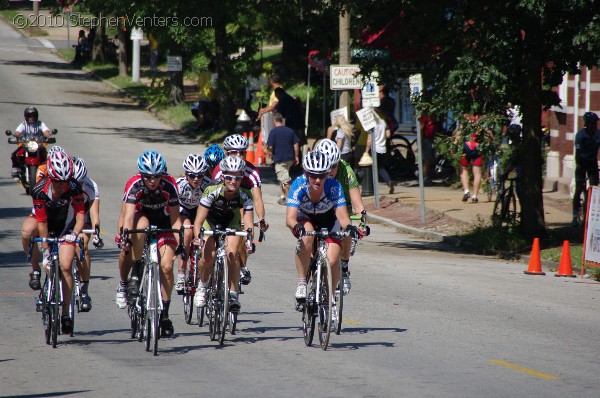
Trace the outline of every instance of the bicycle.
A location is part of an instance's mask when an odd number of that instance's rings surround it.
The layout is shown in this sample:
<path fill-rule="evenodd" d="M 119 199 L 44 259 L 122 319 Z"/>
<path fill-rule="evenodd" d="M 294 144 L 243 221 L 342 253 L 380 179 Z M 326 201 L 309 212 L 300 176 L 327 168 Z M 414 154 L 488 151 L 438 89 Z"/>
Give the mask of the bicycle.
<path fill-rule="evenodd" d="M 42 319 L 44 327 L 46 344 L 51 345 L 55 349 L 57 345 L 57 338 L 60 333 L 60 311 L 63 303 L 62 274 L 60 267 L 58 248 L 60 243 L 66 242 L 65 238 L 43 238 L 37 237 L 30 239 L 28 261 L 31 257 L 34 243 L 48 243 L 50 247 L 50 268 L 46 273 L 45 280 L 36 305 L 36 311 L 42 312 Z M 80 257 L 83 253 L 82 240 L 78 238 L 74 242 L 80 246 Z M 74 329 L 74 311 L 70 310 L 71 314 L 69 314 Z M 75 258 L 72 267 L 76 273 Z M 72 294 L 71 308 L 73 308 L 73 292 Z M 73 337 L 73 330 L 69 335 Z M 75 282 L 73 289 L 75 291 Z"/>
<path fill-rule="evenodd" d="M 502 188 L 501 178 L 502 174 L 502 170 L 500 165 L 500 161 L 498 157 L 494 157 L 488 164 L 488 176 L 489 186 L 487 191 L 488 201 L 492 201 L 494 193 L 497 197 Z"/>
<path fill-rule="evenodd" d="M 146 352 L 152 350 L 153 355 L 156 356 L 158 351 L 158 342 L 160 335 L 159 320 L 163 309 L 161 288 L 159 272 L 158 243 L 158 236 L 165 233 L 179 233 L 180 243 L 175 254 L 183 253 L 183 228 L 177 229 L 160 229 L 155 226 L 150 226 L 142 229 L 124 230 L 122 242 L 126 241 L 129 234 L 140 233 L 145 233 L 145 239 L 142 257 L 143 261 L 143 270 L 139 295 L 133 300 L 128 300 L 130 320 L 131 320 L 131 338 L 137 337 L 139 341 L 144 341 Z"/>
<path fill-rule="evenodd" d="M 300 253 L 303 236 L 315 236 L 311 261 L 308 269 L 306 278 L 307 282 L 307 296 L 303 303 L 301 303 L 304 341 L 306 346 L 311 346 L 313 341 L 316 317 L 318 317 L 318 330 L 321 349 L 326 350 L 328 346 L 331 332 L 332 312 L 332 300 L 336 300 L 332 284 L 332 270 L 331 265 L 327 257 L 327 246 L 326 239 L 330 237 L 338 239 L 343 239 L 350 234 L 347 232 L 330 232 L 325 227 L 318 231 L 306 231 L 298 237 L 296 248 L 296 254 Z M 350 252 L 354 253 L 354 247 Z"/>
<path fill-rule="evenodd" d="M 516 170 L 512 170 L 511 172 L 502 176 L 500 184 L 500 190 L 496 198 L 492 215 L 492 225 L 496 227 L 503 226 L 511 226 L 516 225 L 519 215 L 516 204 L 517 203 L 517 199 L 515 191 L 515 186 L 517 178 Z M 508 183 L 508 187 L 504 186 L 507 181 Z"/>
<path fill-rule="evenodd" d="M 219 344 L 223 345 L 228 323 L 234 335 L 237 322 L 237 312 L 229 312 L 229 275 L 227 254 L 225 249 L 227 236 L 232 236 L 247 237 L 248 241 L 251 242 L 251 230 L 241 231 L 228 228 L 222 230 L 220 225 L 216 225 L 214 230 L 205 230 L 202 228 L 200 234 L 200 239 L 202 242 L 203 236 L 214 236 L 217 242 L 216 257 L 212 273 L 209 277 L 207 291 L 207 304 L 204 308 L 204 312 L 208 318 L 209 324 L 209 336 L 212 341 L 218 340 Z"/>

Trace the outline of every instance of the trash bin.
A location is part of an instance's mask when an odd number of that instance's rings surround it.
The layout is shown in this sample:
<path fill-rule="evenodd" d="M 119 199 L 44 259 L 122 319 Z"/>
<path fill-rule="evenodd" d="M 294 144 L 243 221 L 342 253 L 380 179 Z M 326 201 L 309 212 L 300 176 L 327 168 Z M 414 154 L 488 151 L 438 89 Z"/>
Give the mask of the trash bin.
<path fill-rule="evenodd" d="M 365 152 L 358 163 L 359 168 L 362 175 L 361 188 L 361 196 L 374 196 L 373 176 L 372 169 L 373 164 L 373 160 L 369 154 Z"/>

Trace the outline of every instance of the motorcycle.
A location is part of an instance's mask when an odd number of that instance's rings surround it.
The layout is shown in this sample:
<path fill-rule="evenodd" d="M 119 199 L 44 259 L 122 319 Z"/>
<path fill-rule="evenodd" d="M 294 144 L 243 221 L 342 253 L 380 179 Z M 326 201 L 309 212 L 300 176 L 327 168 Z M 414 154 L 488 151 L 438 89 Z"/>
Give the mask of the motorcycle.
<path fill-rule="evenodd" d="M 25 188 L 26 194 L 31 195 L 33 187 L 35 186 L 36 182 L 37 169 L 42 162 L 41 155 L 41 149 L 48 144 L 56 143 L 55 137 L 33 136 L 30 134 L 23 134 L 18 137 L 13 136 L 11 130 L 6 130 L 5 133 L 8 137 L 8 144 L 15 144 L 19 146 L 23 146 L 25 149 L 24 153 L 19 165 L 19 174 L 17 178 L 21 185 Z M 57 134 L 57 130 L 53 129 L 51 134 Z"/>

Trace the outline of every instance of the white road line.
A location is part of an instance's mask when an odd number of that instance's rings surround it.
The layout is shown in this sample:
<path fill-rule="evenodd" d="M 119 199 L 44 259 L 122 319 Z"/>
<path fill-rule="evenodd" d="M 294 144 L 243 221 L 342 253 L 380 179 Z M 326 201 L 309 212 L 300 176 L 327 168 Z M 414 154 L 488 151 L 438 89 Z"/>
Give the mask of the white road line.
<path fill-rule="evenodd" d="M 55 47 L 49 40 L 42 38 L 38 38 L 37 40 L 46 48 L 51 49 L 55 49 Z"/>

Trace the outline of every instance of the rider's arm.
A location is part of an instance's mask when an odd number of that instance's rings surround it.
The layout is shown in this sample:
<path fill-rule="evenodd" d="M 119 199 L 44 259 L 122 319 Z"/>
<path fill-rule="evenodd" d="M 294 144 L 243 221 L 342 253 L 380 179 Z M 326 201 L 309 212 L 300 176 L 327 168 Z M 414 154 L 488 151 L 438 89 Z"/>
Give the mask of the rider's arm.
<path fill-rule="evenodd" d="M 359 214 L 364 210 L 365 210 L 360 191 L 358 187 L 349 190 L 349 194 L 351 202 L 354 208 L 354 211 Z"/>
<path fill-rule="evenodd" d="M 287 206 L 286 211 L 286 226 L 292 230 L 297 223 L 298 209 L 298 208 L 290 206 Z"/>
<path fill-rule="evenodd" d="M 340 224 L 344 230 L 348 225 L 352 224 L 351 223 L 346 206 L 342 206 L 338 206 L 335 210 L 336 217 Z"/>
<path fill-rule="evenodd" d="M 89 211 L 91 223 L 92 226 L 100 225 L 100 218 L 99 214 L 100 204 L 100 200 L 98 199 L 96 199 L 92 201 L 91 202 Z"/>
<path fill-rule="evenodd" d="M 254 213 L 252 210 L 244 210 L 243 213 L 243 222 L 245 226 L 250 226 L 252 229 L 251 239 L 253 240 L 254 236 L 254 230 L 251 226 L 253 225 L 253 221 Z"/>
<path fill-rule="evenodd" d="M 48 138 L 50 138 L 52 135 L 52 133 L 45 123 L 40 121 L 40 128 L 45 136 Z"/>
<path fill-rule="evenodd" d="M 254 207 L 259 221 L 265 219 L 265 213 L 264 202 L 262 196 L 262 192 L 260 187 L 253 187 L 251 190 L 253 198 Z M 268 229 L 268 225 L 265 220 L 265 226 L 264 230 Z M 253 221 L 249 224 L 244 225 L 252 225 Z"/>
<path fill-rule="evenodd" d="M 123 216 L 123 221 L 122 225 L 124 231 L 126 229 L 129 230 L 134 229 L 134 217 L 135 213 L 136 205 L 132 203 L 127 203 L 125 202 L 123 206 L 124 207 Z"/>
<path fill-rule="evenodd" d="M 177 206 L 168 206 L 170 219 L 171 223 L 173 229 L 177 229 L 180 228 L 181 224 L 181 220 L 179 216 L 180 214 L 179 209 L 179 205 L 175 205 Z"/>
<path fill-rule="evenodd" d="M 199 236 L 201 228 L 208 215 L 209 211 L 210 210 L 206 207 L 201 205 L 199 205 L 197 210 L 196 217 L 193 223 L 194 227 L 193 228 L 193 233 L 196 240 Z"/>
<path fill-rule="evenodd" d="M 71 204 L 74 210 L 75 216 L 75 225 L 73 229 L 75 235 L 79 235 L 82 231 L 84 227 L 85 223 L 85 201 L 83 192 L 80 192 L 72 197 L 72 201 Z"/>
<path fill-rule="evenodd" d="M 40 238 L 47 238 L 48 236 L 48 225 L 47 221 L 38 221 L 38 234 Z M 41 245 L 43 249 L 48 249 L 49 247 L 48 243 L 46 242 L 42 242 Z"/>
<path fill-rule="evenodd" d="M 329 126 L 327 129 L 326 136 L 327 139 L 333 139 L 333 134 L 335 130 L 333 126 Z"/>

